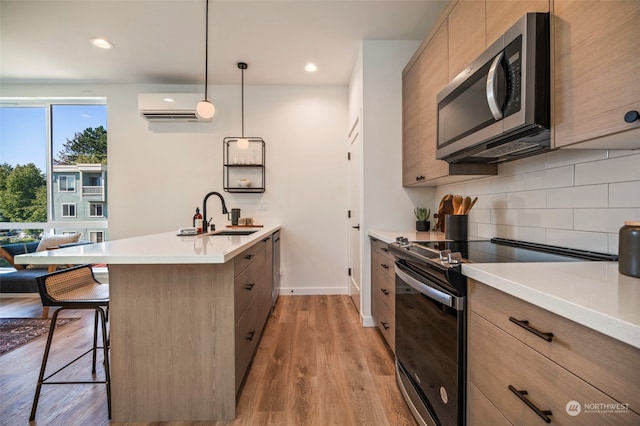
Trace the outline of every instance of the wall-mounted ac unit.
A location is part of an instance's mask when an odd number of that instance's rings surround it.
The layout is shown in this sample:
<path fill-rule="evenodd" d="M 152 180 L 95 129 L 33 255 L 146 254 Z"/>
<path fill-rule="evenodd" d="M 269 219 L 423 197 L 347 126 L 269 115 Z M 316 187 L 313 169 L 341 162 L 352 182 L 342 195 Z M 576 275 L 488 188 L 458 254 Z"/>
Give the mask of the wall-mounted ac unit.
<path fill-rule="evenodd" d="M 196 106 L 203 98 L 202 94 L 184 93 L 146 93 L 138 95 L 138 103 L 140 114 L 149 121 L 156 122 L 165 122 L 188 121 L 196 122 L 201 121 L 211 121 L 211 119 L 204 119 L 198 116 L 196 112 Z"/>

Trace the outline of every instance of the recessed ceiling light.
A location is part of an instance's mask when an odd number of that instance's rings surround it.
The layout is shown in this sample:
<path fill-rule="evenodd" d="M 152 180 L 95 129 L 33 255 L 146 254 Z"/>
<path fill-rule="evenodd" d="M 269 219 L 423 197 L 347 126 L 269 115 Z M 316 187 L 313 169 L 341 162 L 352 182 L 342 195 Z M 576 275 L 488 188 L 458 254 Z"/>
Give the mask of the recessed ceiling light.
<path fill-rule="evenodd" d="M 99 37 L 92 37 L 91 39 L 90 37 L 90 42 L 95 46 L 104 49 L 109 49 L 113 48 L 113 44 L 109 41 L 103 38 Z"/>
<path fill-rule="evenodd" d="M 310 72 L 315 72 L 317 70 L 317 66 L 316 65 L 312 63 L 308 63 L 305 67 L 305 71 Z"/>

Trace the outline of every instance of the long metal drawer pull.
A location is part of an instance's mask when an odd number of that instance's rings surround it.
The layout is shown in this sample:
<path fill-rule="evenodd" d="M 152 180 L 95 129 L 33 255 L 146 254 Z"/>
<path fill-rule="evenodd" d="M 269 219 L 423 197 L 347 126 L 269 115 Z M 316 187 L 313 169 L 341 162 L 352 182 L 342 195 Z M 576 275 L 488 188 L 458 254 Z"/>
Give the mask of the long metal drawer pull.
<path fill-rule="evenodd" d="M 540 417 L 547 423 L 551 423 L 551 419 L 547 416 L 552 416 L 552 412 L 549 410 L 541 410 L 537 407 L 529 400 L 525 396 L 529 393 L 525 390 L 520 391 L 511 385 L 508 386 L 510 392 L 511 391 Z"/>
<path fill-rule="evenodd" d="M 247 338 L 246 336 L 246 341 L 247 339 L 250 343 L 252 341 L 256 332 L 257 331 L 253 330 L 249 332 Z"/>
<path fill-rule="evenodd" d="M 248 254 L 250 255 L 246 255 L 245 258 L 245 259 L 250 260 L 255 256 L 252 254 Z"/>
<path fill-rule="evenodd" d="M 381 321 L 381 324 L 385 330 L 389 329 L 390 327 L 387 322 L 383 321 Z"/>
<path fill-rule="evenodd" d="M 391 293 L 386 289 L 381 289 L 381 291 L 382 291 L 384 295 L 388 295 Z"/>
<path fill-rule="evenodd" d="M 553 333 L 547 332 L 542 332 L 530 326 L 528 320 L 518 320 L 513 317 L 509 317 L 510 321 L 519 326 L 541 338 L 551 343 L 553 337 Z"/>
<path fill-rule="evenodd" d="M 385 252 L 389 252 L 389 249 L 385 247 L 382 247 L 381 250 Z"/>
<path fill-rule="evenodd" d="M 255 283 L 250 283 L 245 286 L 245 288 L 246 290 L 251 291 L 252 291 L 252 290 L 255 285 Z"/>
<path fill-rule="evenodd" d="M 389 269 L 389 266 L 385 264 L 381 264 L 379 265 L 385 269 Z"/>

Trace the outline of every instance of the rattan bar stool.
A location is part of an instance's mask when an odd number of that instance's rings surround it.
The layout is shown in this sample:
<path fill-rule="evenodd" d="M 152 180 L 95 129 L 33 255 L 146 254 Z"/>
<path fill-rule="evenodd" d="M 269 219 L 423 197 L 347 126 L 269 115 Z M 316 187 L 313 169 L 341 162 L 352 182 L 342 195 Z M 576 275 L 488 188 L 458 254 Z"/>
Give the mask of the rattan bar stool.
<path fill-rule="evenodd" d="M 102 383 L 106 384 L 108 411 L 109 420 L 111 417 L 111 399 L 108 337 L 106 325 L 107 317 L 105 312 L 108 308 L 109 302 L 109 285 L 101 284 L 95 279 L 90 265 L 82 265 L 39 276 L 37 280 L 38 288 L 44 307 L 59 307 L 53 314 L 35 394 L 30 417 L 30 421 L 35 420 L 35 416 L 42 385 L 48 384 L 89 384 Z M 95 313 L 93 344 L 92 348 L 49 375 L 44 377 L 57 318 L 60 312 L 67 309 L 93 309 Z M 105 381 L 49 381 L 49 379 L 89 353 L 93 354 L 92 374 L 96 374 L 96 358 L 98 349 L 103 349 L 104 357 Z M 99 317 L 101 321 L 102 347 L 97 347 L 97 340 Z"/>

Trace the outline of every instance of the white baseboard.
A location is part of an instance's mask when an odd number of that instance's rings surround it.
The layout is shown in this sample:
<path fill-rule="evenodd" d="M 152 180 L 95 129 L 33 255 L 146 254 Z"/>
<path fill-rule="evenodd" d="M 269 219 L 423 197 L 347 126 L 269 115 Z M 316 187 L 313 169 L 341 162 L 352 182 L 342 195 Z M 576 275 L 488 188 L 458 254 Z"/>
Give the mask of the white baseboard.
<path fill-rule="evenodd" d="M 280 290 L 280 295 L 286 296 L 289 295 L 347 295 L 349 290 L 345 287 L 339 287 L 335 288 L 327 287 L 320 287 L 298 288 L 288 288 L 282 287 Z"/>
<path fill-rule="evenodd" d="M 376 324 L 372 316 L 362 316 L 361 314 L 361 320 L 363 327 L 374 327 L 377 325 Z"/>

